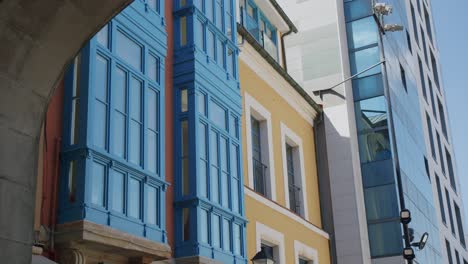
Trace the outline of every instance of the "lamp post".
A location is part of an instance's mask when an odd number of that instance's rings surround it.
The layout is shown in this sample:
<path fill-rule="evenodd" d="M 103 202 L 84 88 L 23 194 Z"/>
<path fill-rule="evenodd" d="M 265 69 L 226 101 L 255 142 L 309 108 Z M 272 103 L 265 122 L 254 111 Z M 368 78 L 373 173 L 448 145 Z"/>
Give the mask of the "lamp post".
<path fill-rule="evenodd" d="M 271 256 L 270 252 L 265 250 L 264 247 L 261 247 L 261 250 L 251 259 L 252 263 L 253 264 L 274 264 L 275 262 L 272 255 Z"/>

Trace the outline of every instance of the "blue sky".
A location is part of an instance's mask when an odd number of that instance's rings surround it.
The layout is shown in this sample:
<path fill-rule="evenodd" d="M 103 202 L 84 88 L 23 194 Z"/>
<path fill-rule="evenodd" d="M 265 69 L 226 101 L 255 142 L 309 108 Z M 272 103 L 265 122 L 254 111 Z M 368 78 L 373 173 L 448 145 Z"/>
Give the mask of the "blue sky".
<path fill-rule="evenodd" d="M 466 12 L 468 9 L 468 1 L 464 0 L 432 0 L 432 9 L 437 39 L 441 57 L 441 65 L 450 122 L 453 144 L 455 147 L 456 163 L 464 200 L 466 220 L 468 220 L 468 117 L 468 21 Z"/>

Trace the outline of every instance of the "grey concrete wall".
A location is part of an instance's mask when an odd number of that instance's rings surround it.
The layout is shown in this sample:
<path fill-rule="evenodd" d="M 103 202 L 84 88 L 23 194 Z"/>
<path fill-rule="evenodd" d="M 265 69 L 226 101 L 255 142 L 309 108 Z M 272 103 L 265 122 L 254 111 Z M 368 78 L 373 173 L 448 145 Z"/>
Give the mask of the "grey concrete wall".
<path fill-rule="evenodd" d="M 56 84 L 61 77 L 65 66 L 74 56 L 85 42 L 118 12 L 132 0 L 0 0 L 0 259 L 2 263 L 31 263 L 36 176 L 40 129 L 49 100 Z"/>

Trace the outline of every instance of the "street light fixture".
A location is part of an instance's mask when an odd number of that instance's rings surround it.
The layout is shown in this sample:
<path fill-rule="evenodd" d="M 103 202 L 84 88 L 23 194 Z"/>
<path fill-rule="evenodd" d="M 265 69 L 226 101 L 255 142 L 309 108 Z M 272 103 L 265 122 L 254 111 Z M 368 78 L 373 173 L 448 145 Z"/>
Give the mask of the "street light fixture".
<path fill-rule="evenodd" d="M 404 260 L 405 259 L 409 261 L 412 262 L 412 261 L 415 257 L 414 251 L 412 247 L 406 247 L 408 248 L 404 248 L 403 253 Z"/>
<path fill-rule="evenodd" d="M 253 264 L 274 264 L 275 262 L 272 255 L 271 256 L 270 252 L 265 250 L 263 246 L 260 251 L 261 252 L 257 252 L 257 253 L 251 260 Z"/>
<path fill-rule="evenodd" d="M 397 24 L 385 24 L 383 30 L 384 28 L 384 31 L 388 32 L 392 32 L 403 31 L 404 29 L 405 28 L 401 25 Z"/>
<path fill-rule="evenodd" d="M 426 231 L 421 238 L 420 241 L 420 242 L 410 244 L 412 245 L 410 246 L 416 247 L 420 250 L 424 249 L 425 246 L 428 240 L 429 236 L 429 235 Z"/>
<path fill-rule="evenodd" d="M 409 224 L 411 221 L 411 212 L 407 209 L 403 209 L 402 211 L 401 209 L 400 216 L 400 221 L 404 224 Z"/>
<path fill-rule="evenodd" d="M 388 15 L 392 13 L 393 11 L 393 6 L 385 3 L 375 3 L 373 8 L 375 13 L 379 15 Z"/>

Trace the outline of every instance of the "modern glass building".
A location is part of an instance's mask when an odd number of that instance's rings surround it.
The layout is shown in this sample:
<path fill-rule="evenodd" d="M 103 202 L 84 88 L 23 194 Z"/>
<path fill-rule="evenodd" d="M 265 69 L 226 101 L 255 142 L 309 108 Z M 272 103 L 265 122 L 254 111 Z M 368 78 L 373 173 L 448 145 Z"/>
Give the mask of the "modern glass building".
<path fill-rule="evenodd" d="M 326 230 L 334 235 L 334 263 L 404 263 L 403 249 L 411 243 L 403 237 L 411 231 L 416 243 L 425 232 L 429 233 L 430 239 L 423 251 L 416 250 L 416 263 L 462 263 L 468 256 L 465 245 L 461 200 L 452 157 L 452 150 L 446 122 L 446 114 L 442 84 L 438 69 L 437 50 L 431 18 L 431 1 L 391 0 L 382 2 L 393 7 L 393 12 L 382 14 L 374 7 L 378 1 L 362 0 L 320 1 L 320 8 L 310 0 L 288 5 L 284 0 L 288 14 L 296 18 L 300 34 L 289 37 L 286 41 L 289 73 L 298 80 L 310 94 L 324 105 L 324 132 L 326 136 L 326 158 L 329 167 L 321 171 L 323 204 L 333 208 L 325 220 L 334 223 Z M 406 231 L 400 220 L 401 209 L 408 209 L 412 214 L 412 221 Z M 391 31 L 394 24 L 403 26 L 403 31 Z"/>

